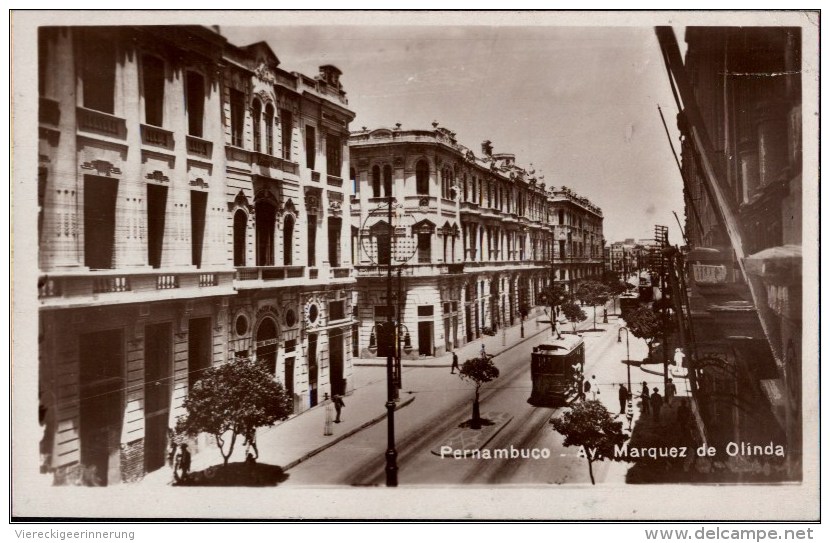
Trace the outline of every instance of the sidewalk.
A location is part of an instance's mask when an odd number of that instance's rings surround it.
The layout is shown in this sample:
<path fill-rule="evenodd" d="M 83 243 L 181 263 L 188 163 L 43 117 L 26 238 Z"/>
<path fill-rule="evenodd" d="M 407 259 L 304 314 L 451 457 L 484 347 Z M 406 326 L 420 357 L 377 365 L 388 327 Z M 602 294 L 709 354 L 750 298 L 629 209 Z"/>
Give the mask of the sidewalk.
<path fill-rule="evenodd" d="M 257 433 L 257 444 L 259 452 L 257 463 L 260 467 L 267 466 L 278 471 L 283 472 L 367 427 L 386 419 L 386 380 L 362 383 L 357 380 L 355 391 L 344 399 L 345 404 L 341 416 L 341 423 L 334 424 L 334 408 L 329 400 L 270 428 L 260 428 Z M 210 473 L 212 467 L 221 467 L 223 460 L 212 436 L 206 436 L 207 445 L 192 451 L 191 473 L 206 471 Z M 146 475 L 139 485 L 172 485 L 172 469 L 166 466 Z M 242 438 L 238 437 L 232 454 L 228 465 L 245 461 L 246 451 Z M 416 397 L 402 392 L 396 409 L 404 408 L 412 403 Z M 331 435 L 324 435 L 327 409 L 329 410 Z"/>

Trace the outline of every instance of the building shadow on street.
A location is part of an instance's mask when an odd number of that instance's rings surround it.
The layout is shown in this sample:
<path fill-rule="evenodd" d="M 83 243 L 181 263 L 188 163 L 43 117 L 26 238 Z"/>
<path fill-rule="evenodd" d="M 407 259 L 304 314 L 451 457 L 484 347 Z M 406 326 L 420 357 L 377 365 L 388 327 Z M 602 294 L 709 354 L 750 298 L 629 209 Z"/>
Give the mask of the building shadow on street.
<path fill-rule="evenodd" d="M 176 486 L 200 486 L 204 487 L 217 486 L 240 486 L 259 487 L 276 486 L 288 479 L 289 475 L 283 471 L 281 467 L 267 464 L 256 463 L 251 465 L 244 462 L 231 462 L 227 466 L 215 465 L 202 470 L 191 473 L 187 481 L 177 483 Z"/>

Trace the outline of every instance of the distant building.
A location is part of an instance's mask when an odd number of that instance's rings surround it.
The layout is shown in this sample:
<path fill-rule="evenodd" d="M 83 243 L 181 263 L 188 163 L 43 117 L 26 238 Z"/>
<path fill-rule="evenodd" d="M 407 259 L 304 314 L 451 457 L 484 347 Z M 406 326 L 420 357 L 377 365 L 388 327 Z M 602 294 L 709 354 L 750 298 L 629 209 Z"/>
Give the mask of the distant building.
<path fill-rule="evenodd" d="M 348 243 L 350 234 L 344 192 L 348 169 L 348 127 L 352 118 L 336 67 L 323 65 L 317 78 L 285 71 L 266 43 L 237 48 L 210 27 L 41 27 L 39 37 L 39 334 L 42 470 L 54 473 L 56 482 L 106 485 L 135 480 L 165 465 L 171 433 L 188 391 L 206 368 L 242 357 L 262 360 L 293 397 L 295 413 L 316 404 L 324 395 L 351 389 L 352 274 Z"/>
<path fill-rule="evenodd" d="M 571 288 L 575 280 L 601 276 L 603 256 L 602 213 L 594 204 L 566 188 L 552 189 L 530 168 L 518 167 L 513 154 L 494 154 L 489 141 L 484 142 L 479 155 L 457 142 L 453 132 L 434 123 L 431 130 L 378 129 L 353 132 L 350 141 L 352 175 L 357 191 L 352 202 L 352 258 L 356 263 L 360 353 L 361 357 L 384 356 L 383 345 L 377 345 L 377 324 L 386 320 L 386 266 L 401 267 L 402 287 L 401 314 L 407 341 L 402 357 L 437 356 L 479 338 L 483 333 L 518 322 L 521 309 L 536 311 L 538 293 L 552 278 Z M 396 208 L 391 228 L 385 213 L 389 195 L 394 196 Z M 392 298 L 398 295 L 396 279 Z"/>

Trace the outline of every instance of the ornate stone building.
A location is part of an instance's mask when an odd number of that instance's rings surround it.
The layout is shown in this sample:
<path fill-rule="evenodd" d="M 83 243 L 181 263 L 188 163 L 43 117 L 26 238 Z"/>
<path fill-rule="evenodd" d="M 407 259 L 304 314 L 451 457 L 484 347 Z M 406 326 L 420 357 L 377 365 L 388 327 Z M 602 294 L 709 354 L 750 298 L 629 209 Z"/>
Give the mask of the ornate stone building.
<path fill-rule="evenodd" d="M 339 250 L 349 242 L 343 211 L 345 175 L 348 171 L 348 124 L 353 118 L 335 66 L 322 66 L 317 78 L 285 71 L 267 44 L 234 47 L 214 29 L 199 27 L 125 27 L 42 27 L 39 36 L 39 137 L 38 219 L 39 241 L 39 385 L 42 424 L 41 467 L 58 481 L 105 485 L 134 480 L 165 465 L 169 436 L 188 390 L 206 368 L 245 356 L 263 360 L 293 396 L 295 413 L 314 405 L 326 394 L 348 390 L 351 371 L 351 260 Z"/>
<path fill-rule="evenodd" d="M 532 168 L 518 167 L 512 154 L 493 154 L 490 141 L 483 142 L 480 156 L 457 142 L 453 132 L 434 123 L 432 130 L 377 129 L 354 132 L 350 139 L 352 177 L 356 192 L 352 200 L 352 254 L 358 279 L 357 292 L 358 342 L 361 357 L 385 356 L 384 347 L 376 338 L 377 323 L 387 319 L 385 280 L 390 263 L 396 277 L 393 290 L 394 306 L 399 306 L 403 325 L 403 358 L 435 357 L 506 325 L 518 322 L 522 311 L 538 312 L 537 294 L 552 278 L 571 287 L 574 280 L 602 275 L 602 213 L 596 206 L 566 188 L 549 189 Z M 388 196 L 394 197 L 392 226 L 388 223 Z"/>

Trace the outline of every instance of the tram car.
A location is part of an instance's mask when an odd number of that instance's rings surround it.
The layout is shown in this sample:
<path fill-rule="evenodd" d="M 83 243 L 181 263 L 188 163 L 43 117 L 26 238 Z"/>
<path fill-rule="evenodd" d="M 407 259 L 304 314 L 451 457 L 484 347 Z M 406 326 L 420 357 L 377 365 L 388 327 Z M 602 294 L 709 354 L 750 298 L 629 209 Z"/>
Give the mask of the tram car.
<path fill-rule="evenodd" d="M 640 298 L 638 294 L 632 293 L 627 293 L 620 296 L 619 299 L 620 310 L 622 318 L 625 320 L 627 313 L 638 308 L 640 304 Z"/>
<path fill-rule="evenodd" d="M 643 274 L 639 276 L 639 284 L 638 288 L 640 300 L 643 302 L 650 302 L 654 300 L 652 280 L 649 274 Z"/>
<path fill-rule="evenodd" d="M 548 342 L 534 347 L 531 357 L 531 369 L 532 391 L 528 403 L 535 406 L 544 407 L 557 407 L 566 405 L 578 398 L 583 376 L 585 353 L 584 341 L 581 337 L 574 335 L 565 335 L 560 339 L 551 338 Z"/>

